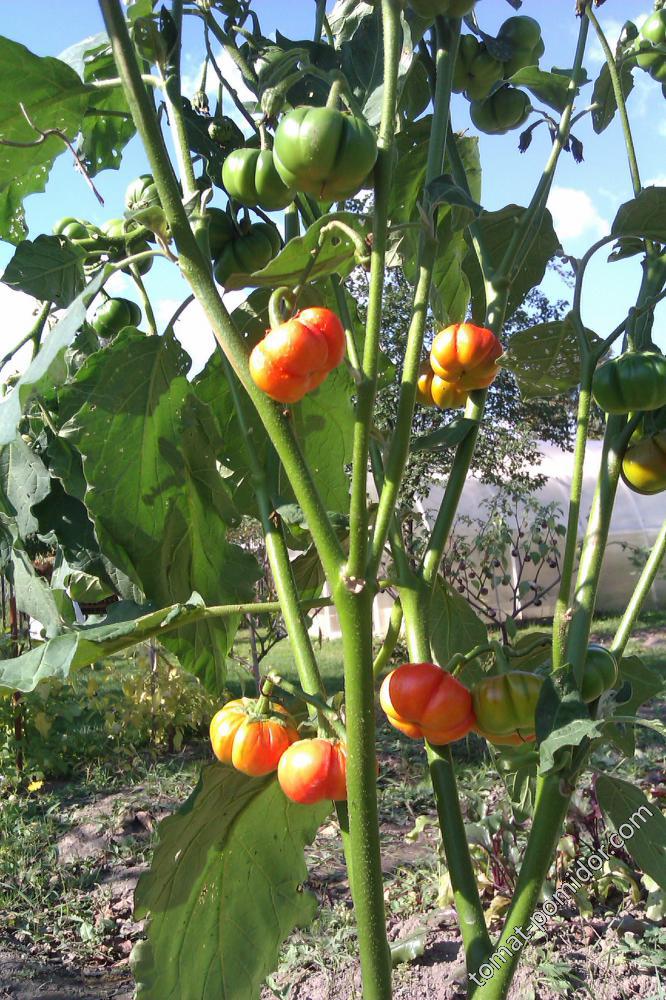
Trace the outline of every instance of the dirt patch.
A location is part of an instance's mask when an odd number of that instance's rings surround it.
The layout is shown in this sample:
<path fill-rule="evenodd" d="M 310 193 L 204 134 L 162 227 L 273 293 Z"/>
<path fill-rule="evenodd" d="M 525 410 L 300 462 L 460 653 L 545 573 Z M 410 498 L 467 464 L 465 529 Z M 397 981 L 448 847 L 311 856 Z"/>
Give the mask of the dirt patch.
<path fill-rule="evenodd" d="M 657 972 L 651 975 L 636 970 L 620 951 L 618 936 L 602 922 L 597 922 L 599 930 L 590 935 L 591 925 L 580 922 L 575 925 L 554 925 L 547 927 L 546 942 L 541 946 L 527 946 L 507 1000 L 559 1000 L 563 997 L 573 998 L 594 996 L 595 1000 L 627 1000 L 632 997 L 657 995 L 659 984 Z M 441 927 L 428 930 L 424 955 L 408 963 L 399 964 L 394 971 L 394 1000 L 464 1000 L 467 996 L 467 980 L 461 943 L 456 928 Z M 360 970 L 357 961 L 350 964 L 335 974 L 323 969 L 296 970 L 275 980 L 276 992 L 267 988 L 262 991 L 262 1000 L 273 1000 L 285 990 L 289 1000 L 362 1000 Z M 403 939 L 423 927 L 423 920 L 417 916 L 393 927 L 391 937 L 395 940 Z M 442 919 L 449 915 L 443 910 Z"/>
<path fill-rule="evenodd" d="M 113 853 L 113 846 L 122 843 L 130 838 L 148 839 L 159 821 L 171 812 L 179 804 L 174 801 L 151 803 L 143 788 L 139 787 L 105 796 L 76 810 L 70 817 L 74 825 L 57 843 L 58 861 L 65 864 L 84 859 L 104 857 Z"/>
<path fill-rule="evenodd" d="M 71 1000 L 132 1000 L 134 992 L 133 981 L 127 964 L 110 969 L 93 969 L 77 971 L 64 968 L 58 964 L 43 962 L 17 949 L 4 943 L 0 948 L 0 1000 Z"/>

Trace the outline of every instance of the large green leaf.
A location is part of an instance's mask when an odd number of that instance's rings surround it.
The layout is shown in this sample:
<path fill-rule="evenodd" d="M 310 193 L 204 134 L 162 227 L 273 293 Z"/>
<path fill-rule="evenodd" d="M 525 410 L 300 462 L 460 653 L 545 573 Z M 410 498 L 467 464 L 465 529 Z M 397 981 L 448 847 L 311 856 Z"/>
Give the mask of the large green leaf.
<path fill-rule="evenodd" d="M 626 717 L 635 715 L 641 706 L 666 689 L 666 683 L 660 674 L 652 669 L 637 656 L 628 656 L 621 659 L 619 666 L 619 678 L 624 691 L 617 692 L 619 697 L 613 707 L 614 714 Z M 628 756 L 633 756 L 635 749 L 635 740 L 634 727 L 624 724 L 614 723 L 608 719 L 606 733 L 615 744 Z M 630 693 L 625 697 L 626 690 Z"/>
<path fill-rule="evenodd" d="M 442 585 L 438 584 L 434 592 L 431 607 L 431 641 L 432 651 L 436 662 L 444 667 L 456 653 L 466 653 L 487 640 L 487 629 L 464 598 L 447 584 Z"/>
<path fill-rule="evenodd" d="M 20 537 L 25 538 L 38 530 L 38 522 L 32 511 L 32 506 L 45 498 L 50 491 L 50 479 L 48 471 L 41 458 L 20 437 L 0 451 L 0 505 L 6 515 L 14 520 Z"/>
<path fill-rule="evenodd" d="M 570 314 L 563 319 L 539 324 L 522 330 L 512 336 L 500 363 L 515 374 L 523 399 L 550 398 L 565 392 L 577 386 L 580 380 L 580 352 L 577 338 Z M 596 335 L 588 330 L 592 342 L 598 342 Z"/>
<path fill-rule="evenodd" d="M 322 236 L 320 249 L 320 235 L 323 229 L 337 221 L 354 231 L 363 242 L 370 232 L 369 219 L 350 212 L 341 212 L 324 215 L 309 227 L 305 234 L 291 240 L 266 267 L 252 274 L 232 274 L 225 283 L 225 289 L 234 290 L 249 287 L 263 287 L 276 288 L 282 286 L 294 287 L 302 280 L 307 268 L 309 281 L 336 273 L 345 278 L 358 262 L 355 243 L 343 230 L 334 226 Z M 313 254 L 316 250 L 317 254 L 313 265 Z"/>
<path fill-rule="evenodd" d="M 65 353 L 84 321 L 87 307 L 97 293 L 105 277 L 105 268 L 88 285 L 69 307 L 57 324 L 52 328 L 38 354 L 18 380 L 8 395 L 0 401 L 0 447 L 13 441 L 17 434 L 17 427 L 24 409 L 29 400 L 42 391 L 51 391 L 55 385 L 61 384 L 67 378 L 67 367 L 65 361 Z"/>
<path fill-rule="evenodd" d="M 592 121 L 594 130 L 598 135 L 605 130 L 613 119 L 617 110 L 617 103 L 614 89 L 607 63 L 604 62 L 599 75 L 595 83 L 592 96 Z M 626 100 L 634 85 L 633 77 L 629 62 L 624 62 L 619 68 L 619 76 L 623 96 Z"/>
<path fill-rule="evenodd" d="M 85 288 L 85 278 L 83 268 L 84 253 L 68 240 L 55 236 L 40 235 L 34 242 L 27 240 L 20 243 L 2 276 L 2 281 L 12 289 L 24 292 L 40 300 L 53 302 L 59 308 L 68 307 Z"/>
<path fill-rule="evenodd" d="M 303 452 L 316 480 L 317 488 L 326 508 L 330 511 L 347 512 L 349 505 L 349 477 L 346 467 L 351 461 L 354 415 L 350 400 L 354 389 L 353 383 L 346 369 L 340 367 L 330 374 L 316 391 L 307 395 L 293 411 L 293 420 L 296 433 Z"/>
<path fill-rule="evenodd" d="M 641 234 L 646 238 L 654 240 L 660 243 L 666 243 L 666 186 L 651 186 L 642 190 L 636 198 L 620 206 L 611 228 L 611 235 L 620 237 Z"/>
<path fill-rule="evenodd" d="M 131 647 L 154 636 L 165 637 L 168 632 L 181 627 L 184 622 L 197 622 L 205 616 L 205 609 L 198 595 L 191 595 L 189 602 L 146 613 L 146 609 L 129 602 L 123 602 L 112 605 L 104 622 L 65 632 L 15 658 L 0 661 L 0 687 L 28 691 L 32 691 L 41 680 L 51 677 L 64 680 L 73 669 L 89 665 L 111 654 Z"/>
<path fill-rule="evenodd" d="M 288 802 L 274 777 L 255 780 L 217 763 L 205 767 L 197 787 L 179 811 L 160 824 L 160 839 L 150 871 L 140 879 L 135 896 L 135 918 L 148 918 L 146 940 L 138 943 L 131 959 L 137 986 L 137 1000 L 258 1000 L 264 978 L 276 967 L 280 945 L 296 926 L 306 926 L 314 917 L 316 902 L 312 894 L 301 889 L 307 875 L 302 848 L 311 842 L 331 803 L 307 807 Z"/>
<path fill-rule="evenodd" d="M 508 301 L 507 316 L 511 315 L 521 304 L 530 290 L 540 284 L 549 261 L 561 245 L 553 228 L 551 213 L 545 210 L 533 239 L 527 243 L 522 252 L 522 259 L 512 281 Z M 490 267 L 498 268 L 525 209 L 513 203 L 495 212 L 483 212 L 477 221 L 482 233 Z M 470 247 L 464 266 L 470 282 L 472 301 L 472 317 L 474 322 L 482 323 L 486 312 L 486 301 L 485 290 L 475 251 Z"/>
<path fill-rule="evenodd" d="M 563 110 L 567 102 L 570 77 L 561 73 L 549 72 L 542 70 L 537 66 L 529 66 L 521 69 L 510 78 L 510 83 L 518 87 L 526 88 L 542 102 L 559 112 Z"/>
<path fill-rule="evenodd" d="M 571 756 L 572 748 L 577 747 L 586 739 L 590 739 L 600 735 L 603 729 L 603 720 L 592 720 L 578 690 L 572 666 L 568 664 L 548 675 L 544 680 L 536 710 L 536 730 L 540 754 L 540 773 L 544 775 L 565 765 Z"/>
<path fill-rule="evenodd" d="M 655 880 L 662 889 L 666 892 L 666 819 L 655 802 L 649 802 L 639 787 L 609 775 L 599 775 L 595 787 L 600 807 L 624 842 L 625 847 L 641 870 Z"/>
<path fill-rule="evenodd" d="M 21 103 L 34 125 L 41 130 L 58 129 L 71 141 L 75 139 L 90 101 L 91 88 L 87 87 L 70 67 L 56 59 L 39 57 L 22 45 L 0 36 L 0 134 L 4 140 L 25 143 L 35 142 L 41 138 L 30 125 L 21 109 Z M 56 157 L 67 150 L 61 138 L 50 136 L 44 142 L 25 148 L 0 146 L 0 238 L 17 243 L 27 235 L 23 202 L 27 195 L 44 191 L 52 164 Z M 82 194 L 87 189 L 80 179 Z"/>
<path fill-rule="evenodd" d="M 85 163 L 88 173 L 93 176 L 105 169 L 118 169 L 122 160 L 122 151 L 136 131 L 124 94 L 122 87 L 114 86 L 107 89 L 98 89 L 83 120 L 78 147 L 78 153 Z M 97 82 L 117 77 L 117 69 L 111 53 L 110 43 L 106 35 L 102 33 L 88 38 L 69 48 L 59 58 L 70 65 L 83 79 L 86 83 Z"/>
<path fill-rule="evenodd" d="M 196 398 L 186 377 L 189 360 L 173 337 L 149 337 L 128 327 L 108 347 L 90 357 L 67 392 L 67 405 L 80 408 L 62 429 L 83 455 L 85 476 L 88 486 L 85 498 L 103 553 L 141 587 L 149 600 L 159 607 L 185 600 L 195 590 L 209 606 L 250 600 L 259 569 L 255 558 L 227 540 L 227 529 L 238 520 L 237 511 L 216 462 L 220 447 L 217 425 L 209 408 Z M 204 622 L 167 641 L 187 669 L 197 674 L 211 691 L 219 691 L 225 679 L 225 661 L 239 618 Z"/>

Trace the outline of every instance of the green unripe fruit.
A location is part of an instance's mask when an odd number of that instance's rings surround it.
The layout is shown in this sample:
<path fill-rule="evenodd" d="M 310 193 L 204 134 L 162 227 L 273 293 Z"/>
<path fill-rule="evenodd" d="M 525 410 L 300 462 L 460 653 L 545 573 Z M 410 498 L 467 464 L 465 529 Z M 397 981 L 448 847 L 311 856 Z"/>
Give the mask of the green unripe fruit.
<path fill-rule="evenodd" d="M 232 151 L 224 161 L 222 172 L 223 183 L 229 195 L 242 204 L 249 207 L 260 207 L 267 211 L 277 211 L 283 209 L 293 201 L 295 189 L 284 184 L 275 167 L 272 151 L 247 148 Z"/>
<path fill-rule="evenodd" d="M 493 57 L 488 50 L 485 44 L 479 41 L 474 35 L 466 34 L 461 37 L 453 75 L 452 88 L 455 93 L 464 93 L 469 100 L 481 100 L 488 96 L 494 84 L 502 79 L 504 68 L 503 63 Z"/>
<path fill-rule="evenodd" d="M 497 37 L 497 41 L 506 43 L 511 47 L 512 55 L 504 64 L 504 77 L 508 78 L 527 66 L 537 65 L 545 50 L 539 23 L 533 18 L 526 16 L 515 16 L 507 19 L 500 28 Z"/>
<path fill-rule="evenodd" d="M 53 227 L 53 231 L 54 235 L 61 235 L 72 240 L 80 240 L 89 238 L 91 234 L 88 227 L 89 224 L 79 219 L 71 217 L 65 217 L 57 222 Z"/>
<path fill-rule="evenodd" d="M 527 120 L 531 109 L 531 104 L 528 95 L 519 89 L 506 85 L 496 91 L 483 101 L 473 101 L 470 107 L 470 117 L 475 126 L 480 130 L 489 134 L 502 134 L 519 127 Z"/>
<path fill-rule="evenodd" d="M 138 327 L 141 322 L 142 316 L 141 310 L 137 304 L 131 300 L 123 298 L 109 298 L 100 305 L 93 316 L 92 325 L 98 336 L 107 339 L 116 335 L 127 326 Z"/>
<path fill-rule="evenodd" d="M 638 42 L 649 46 L 666 46 L 666 8 L 653 13 L 645 22 L 638 33 Z M 638 66 L 647 71 L 653 79 L 662 84 L 666 83 L 666 54 L 655 48 L 647 48 L 643 51 L 639 51 L 636 60 Z"/>
<path fill-rule="evenodd" d="M 595 370 L 592 385 L 592 391 L 595 401 L 605 413 L 624 414 L 636 411 L 651 411 L 666 405 L 666 357 L 656 351 L 644 351 L 640 352 L 629 352 L 606 362 Z"/>
<path fill-rule="evenodd" d="M 207 215 L 209 219 L 209 230 L 208 232 L 211 258 L 215 259 L 219 257 L 228 243 L 237 236 L 237 231 L 231 218 L 226 212 L 218 208 L 208 208 Z"/>
<path fill-rule="evenodd" d="M 144 174 L 137 178 L 129 184 L 125 194 L 125 204 L 128 211 L 136 211 L 137 209 L 160 205 L 159 195 L 152 175 L 148 174 Z"/>
<path fill-rule="evenodd" d="M 300 107 L 284 115 L 275 133 L 273 156 L 276 170 L 287 187 L 309 194 L 321 200 L 343 200 L 356 194 L 368 179 L 377 158 L 377 146 L 374 133 L 362 118 L 331 108 Z"/>
<path fill-rule="evenodd" d="M 267 223 L 256 223 L 251 226 L 248 232 L 237 236 L 226 245 L 214 265 L 214 275 L 217 282 L 223 285 L 233 273 L 252 273 L 263 269 L 278 252 L 281 244 L 277 228 Z"/>

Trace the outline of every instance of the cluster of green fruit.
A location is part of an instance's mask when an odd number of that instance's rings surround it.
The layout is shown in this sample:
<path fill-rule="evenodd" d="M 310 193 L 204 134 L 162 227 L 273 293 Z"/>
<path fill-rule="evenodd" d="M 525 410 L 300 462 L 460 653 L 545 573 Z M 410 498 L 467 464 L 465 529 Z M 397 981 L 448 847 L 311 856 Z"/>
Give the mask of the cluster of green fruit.
<path fill-rule="evenodd" d="M 465 34 L 461 37 L 454 71 L 452 88 L 455 93 L 462 93 L 471 102 L 470 115 L 473 123 L 479 130 L 489 134 L 503 134 L 524 124 L 531 110 L 531 101 L 526 93 L 508 82 L 520 69 L 537 65 L 545 50 L 538 21 L 528 16 L 512 16 L 502 24 L 492 47 L 472 34 Z M 410 0 L 411 6 L 419 16 L 430 19 L 437 16 L 462 17 L 470 13 L 475 5 L 475 0 Z"/>
<path fill-rule="evenodd" d="M 150 250 L 150 242 L 153 238 L 153 234 L 143 226 L 131 221 L 121 218 L 110 219 L 98 227 L 87 221 L 73 217 L 67 217 L 58 221 L 53 228 L 53 234 L 65 237 L 86 251 L 86 265 L 93 267 L 101 263 L 102 257 L 115 261 Z M 128 186 L 125 197 L 125 204 L 129 214 L 146 207 L 159 206 L 159 197 L 152 176 L 147 174 L 137 178 Z M 153 258 L 147 257 L 135 263 L 139 274 L 143 275 L 152 268 Z"/>

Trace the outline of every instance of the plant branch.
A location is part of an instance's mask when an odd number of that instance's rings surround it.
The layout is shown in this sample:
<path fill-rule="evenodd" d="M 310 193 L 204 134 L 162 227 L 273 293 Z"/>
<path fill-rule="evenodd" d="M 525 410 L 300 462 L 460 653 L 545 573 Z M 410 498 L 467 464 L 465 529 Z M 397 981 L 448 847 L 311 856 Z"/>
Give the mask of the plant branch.
<path fill-rule="evenodd" d="M 583 481 L 584 464 L 591 406 L 591 388 L 594 366 L 592 359 L 588 356 L 583 356 L 577 418 L 577 427 L 566 534 L 559 590 L 556 602 L 553 624 L 553 670 L 563 665 L 565 656 L 567 621 L 577 544 Z"/>
<path fill-rule="evenodd" d="M 394 145 L 398 71 L 402 44 L 402 30 L 396 2 L 383 3 L 384 82 L 381 120 L 378 143 L 378 157 L 374 173 L 374 201 L 370 282 L 363 356 L 361 370 L 362 376 L 357 395 L 352 452 L 352 475 L 350 509 L 350 546 L 346 572 L 350 578 L 360 580 L 365 577 L 368 539 L 367 483 L 370 430 L 377 383 L 380 333 L 381 329 L 389 202 L 394 166 Z"/>
<path fill-rule="evenodd" d="M 0 145 L 15 148 L 31 148 L 41 145 L 51 137 L 56 137 L 68 148 L 74 159 L 76 169 L 81 173 L 100 205 L 104 205 L 104 200 L 95 186 L 83 160 L 79 155 L 72 143 L 60 129 L 54 128 L 43 130 L 37 127 L 31 119 L 23 103 L 19 102 L 19 107 L 29 126 L 38 134 L 39 138 L 28 142 L 22 142 L 0 138 Z"/>
<path fill-rule="evenodd" d="M 437 250 L 435 211 L 430 229 L 423 228 L 419 243 L 417 263 L 417 281 L 413 299 L 412 318 L 409 329 L 395 426 L 385 466 L 385 479 L 380 498 L 366 575 L 371 580 L 376 576 L 397 498 L 408 455 L 418 376 L 429 301 L 432 276 Z M 460 19 L 445 22 L 442 18 L 437 18 L 436 89 L 434 100 L 433 119 L 426 170 L 425 187 L 442 172 L 447 141 L 452 78 L 460 30 Z"/>
<path fill-rule="evenodd" d="M 617 630 L 611 646 L 611 651 L 619 660 L 624 653 L 625 648 L 645 600 L 655 580 L 666 553 L 666 521 L 664 521 L 628 603 Z"/>
<path fill-rule="evenodd" d="M 211 65 L 218 79 L 220 84 L 230 96 L 234 104 L 245 120 L 252 128 L 255 133 L 259 134 L 259 126 L 245 107 L 237 92 L 229 83 L 223 75 L 213 54 L 210 42 L 209 25 L 208 19 L 204 25 L 204 36 L 207 54 Z"/>
<path fill-rule="evenodd" d="M 528 233 L 536 234 L 535 223 L 542 215 L 554 177 L 559 157 L 569 138 L 571 120 L 588 33 L 589 23 L 585 18 L 581 18 L 577 46 L 568 91 L 567 102 L 561 116 L 557 131 L 547 163 L 529 205 L 525 210 L 513 234 L 497 272 L 494 277 L 511 280 L 517 269 L 520 261 L 524 260 L 532 240 L 527 241 Z"/>
<path fill-rule="evenodd" d="M 165 99 L 174 142 L 174 146 L 185 202 L 198 192 L 189 146 L 182 105 L 180 63 L 181 57 L 183 0 L 172 0 L 171 14 L 177 31 L 177 40 L 173 51 L 169 53 L 164 84 Z"/>
<path fill-rule="evenodd" d="M 38 312 L 34 323 L 21 340 L 4 355 L 0 360 L 0 371 L 6 365 L 19 350 L 29 342 L 33 342 L 33 358 L 38 352 L 41 339 L 52 305 L 52 301 L 45 301 L 42 305 Z"/>

